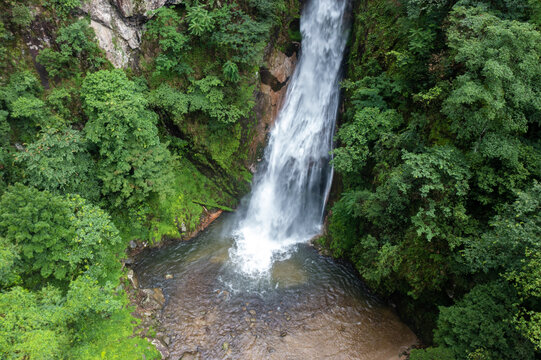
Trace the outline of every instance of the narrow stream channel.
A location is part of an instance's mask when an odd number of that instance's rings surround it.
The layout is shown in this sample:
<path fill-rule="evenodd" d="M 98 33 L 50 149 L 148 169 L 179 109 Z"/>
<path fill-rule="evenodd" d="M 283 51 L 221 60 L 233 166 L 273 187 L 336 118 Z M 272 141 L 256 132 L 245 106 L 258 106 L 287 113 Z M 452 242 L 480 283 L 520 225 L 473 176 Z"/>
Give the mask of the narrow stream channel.
<path fill-rule="evenodd" d="M 349 9 L 348 0 L 309 0 L 304 7 L 301 18 L 302 47 L 300 59 L 290 84 L 283 107 L 271 132 L 264 159 L 255 177 L 252 192 L 236 214 L 223 217 L 194 240 L 143 253 L 134 269 L 143 288 L 163 288 L 166 302 L 159 316 L 160 326 L 168 339 L 172 359 L 361 359 L 379 360 L 398 359 L 400 353 L 416 342 L 416 337 L 389 308 L 368 293 L 352 268 L 320 255 L 306 242 L 321 231 L 325 203 L 332 179 L 330 153 L 339 100 L 340 69 L 348 35 L 347 13 Z"/>

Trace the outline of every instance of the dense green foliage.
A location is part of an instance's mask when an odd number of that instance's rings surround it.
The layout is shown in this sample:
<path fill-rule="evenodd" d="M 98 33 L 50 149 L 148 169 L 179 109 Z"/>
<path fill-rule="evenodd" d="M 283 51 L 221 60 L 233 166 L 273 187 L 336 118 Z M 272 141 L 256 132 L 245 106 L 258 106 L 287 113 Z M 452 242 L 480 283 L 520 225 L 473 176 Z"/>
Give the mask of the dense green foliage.
<path fill-rule="evenodd" d="M 62 132 L 54 129 L 50 129 L 43 132 L 37 140 L 26 147 L 25 151 L 15 155 L 15 161 L 21 164 L 23 175 L 27 183 L 41 190 L 46 190 L 57 193 L 72 193 L 81 195 L 90 200 L 99 198 L 97 178 L 95 176 L 95 165 L 89 153 L 87 144 L 79 132 L 68 128 Z"/>
<path fill-rule="evenodd" d="M 0 2 L 0 199 L 0 359 L 158 359 L 161 355 L 139 331 L 121 281 L 124 276 L 121 261 L 130 240 L 158 242 L 165 236 L 177 237 L 196 230 L 208 209 L 229 209 L 247 188 L 250 175 L 246 167 L 254 122 L 254 91 L 259 80 L 257 74 L 272 35 L 280 34 L 283 42 L 288 40 L 279 29 L 298 13 L 297 1 L 290 1 L 288 10 L 282 0 L 244 0 L 221 2 L 186 2 L 178 6 L 160 8 L 145 25 L 140 59 L 129 69 L 115 71 L 99 47 L 89 19 L 79 15 L 80 0 L 8 0 Z"/>
<path fill-rule="evenodd" d="M 170 154 L 164 145 L 159 142 L 155 113 L 147 110 L 145 99 L 133 82 L 128 80 L 124 72 L 116 70 L 114 71 L 101 71 L 88 75 L 85 79 L 81 88 L 84 111 L 88 118 L 85 128 L 86 138 L 98 148 L 99 157 L 97 163 L 98 178 L 102 181 L 102 194 L 116 207 L 122 206 L 127 207 L 143 202 L 153 192 L 166 188 L 169 181 Z"/>
<path fill-rule="evenodd" d="M 88 19 L 78 17 L 79 0 L 5 0 L 0 5 L 0 359 L 159 358 L 155 349 L 137 334 L 126 296 L 119 284 L 122 274 L 120 260 L 130 239 L 153 241 L 196 229 L 206 208 L 231 208 L 251 178 L 246 166 L 255 117 L 253 110 L 259 69 L 269 45 L 282 46 L 300 34 L 289 25 L 299 12 L 297 1 L 269 0 L 188 1 L 158 9 L 146 23 L 140 56 L 129 70 L 114 70 L 98 46 Z M 405 0 L 359 0 L 355 14 L 344 88 L 345 102 L 333 163 L 342 180 L 342 192 L 332 208 L 328 236 L 324 240 L 335 256 L 351 259 L 368 285 L 397 303 L 399 310 L 430 347 L 412 351 L 410 359 L 533 359 L 541 355 L 541 7 L 539 0 Z M 28 39 L 42 43 L 29 47 Z M 51 41 L 40 41 L 45 32 Z"/>
<path fill-rule="evenodd" d="M 80 71 L 94 71 L 106 63 L 101 51 L 94 40 L 94 33 L 87 20 L 82 19 L 58 30 L 56 41 L 58 49 L 46 48 L 41 51 L 37 57 L 37 61 L 45 67 L 48 73 L 51 78 L 60 77 L 66 78 L 74 75 Z"/>
<path fill-rule="evenodd" d="M 246 174 L 241 160 L 246 157 L 247 143 L 244 147 L 240 139 L 248 137 L 249 123 L 253 118 L 254 94 L 258 69 L 262 62 L 264 51 L 273 28 L 287 21 L 285 14 L 286 8 L 283 0 L 239 2 L 231 1 L 226 3 L 212 2 L 203 3 L 188 1 L 185 8 L 160 8 L 148 24 L 144 39 L 145 46 L 156 55 L 145 65 L 145 74 L 151 89 L 149 96 L 151 106 L 163 120 L 171 121 L 180 131 L 188 147 L 204 156 L 193 159 L 218 174 L 226 174 L 231 184 L 242 184 Z M 225 186 L 233 195 L 239 193 L 238 189 L 230 189 Z"/>
<path fill-rule="evenodd" d="M 123 243 L 115 226 L 106 212 L 77 195 L 60 196 L 16 183 L 5 191 L 0 200 L 0 272 L 2 276 L 0 280 L 0 313 L 2 317 L 0 324 L 0 355 L 6 359 L 38 359 L 89 358 L 124 356 L 132 358 L 144 353 L 151 358 L 157 358 L 157 352 L 146 341 L 139 338 L 127 338 L 133 333 L 134 325 L 124 297 L 117 295 L 115 288 L 122 270 L 117 257 L 123 249 Z M 103 329 L 111 326 L 111 320 L 114 328 L 104 334 Z"/>
<path fill-rule="evenodd" d="M 540 351 L 541 305 L 539 253 L 541 249 L 541 36 L 538 17 L 540 6 L 536 1 L 437 1 L 409 0 L 400 5 L 390 0 L 361 1 L 354 22 L 347 78 L 344 82 L 346 101 L 343 122 L 336 135 L 339 146 L 334 152 L 334 166 L 342 176 L 343 192 L 332 208 L 327 243 L 335 255 L 350 258 L 369 285 L 398 303 L 401 312 L 428 342 L 433 341 L 437 347 L 412 352 L 411 359 L 533 359 Z"/>

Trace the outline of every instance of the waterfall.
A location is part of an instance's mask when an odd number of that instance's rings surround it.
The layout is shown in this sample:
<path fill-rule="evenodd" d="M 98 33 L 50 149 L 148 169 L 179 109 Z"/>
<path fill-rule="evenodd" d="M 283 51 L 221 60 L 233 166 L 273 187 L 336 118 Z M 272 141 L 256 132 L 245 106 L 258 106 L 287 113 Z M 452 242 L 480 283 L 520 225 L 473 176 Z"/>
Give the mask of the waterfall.
<path fill-rule="evenodd" d="M 245 274 L 258 275 L 269 270 L 275 257 L 285 252 L 291 245 L 307 241 L 321 231 L 325 202 L 332 180 L 332 168 L 329 163 L 334 127 L 338 109 L 340 69 L 347 38 L 348 28 L 345 19 L 347 0 L 309 0 L 302 11 L 301 20 L 302 41 L 300 58 L 288 88 L 284 104 L 271 131 L 264 159 L 257 172 L 248 204 L 233 233 L 236 245 L 230 250 L 231 259 Z"/>

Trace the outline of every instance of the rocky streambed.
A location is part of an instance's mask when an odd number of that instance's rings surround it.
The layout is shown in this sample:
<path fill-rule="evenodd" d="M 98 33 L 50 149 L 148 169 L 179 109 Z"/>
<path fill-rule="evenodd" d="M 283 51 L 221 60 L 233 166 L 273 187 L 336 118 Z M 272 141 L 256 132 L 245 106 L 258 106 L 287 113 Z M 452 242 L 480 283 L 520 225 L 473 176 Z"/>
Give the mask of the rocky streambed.
<path fill-rule="evenodd" d="M 136 299 L 138 316 L 142 318 L 142 325 L 165 359 L 363 359 L 379 360 L 399 359 L 405 356 L 408 348 L 417 343 L 416 337 L 405 324 L 401 323 L 393 310 L 368 292 L 351 267 L 320 255 L 314 248 L 306 244 L 299 244 L 278 255 L 270 273 L 253 278 L 240 275 L 228 260 L 230 248 L 235 244 L 227 235 L 230 215 L 219 219 L 197 237 L 187 242 L 174 243 L 160 249 L 146 249 L 137 256 L 127 276 L 136 289 L 131 292 Z"/>

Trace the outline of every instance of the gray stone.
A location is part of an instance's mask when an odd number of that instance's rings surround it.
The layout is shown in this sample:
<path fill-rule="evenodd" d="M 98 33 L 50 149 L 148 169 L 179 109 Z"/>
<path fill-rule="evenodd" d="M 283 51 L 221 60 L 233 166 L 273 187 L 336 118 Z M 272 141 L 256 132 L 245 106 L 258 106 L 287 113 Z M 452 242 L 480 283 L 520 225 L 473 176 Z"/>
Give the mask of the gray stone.
<path fill-rule="evenodd" d="M 152 15 L 152 11 L 158 9 L 167 4 L 178 4 L 182 0 L 87 0 L 81 4 L 81 10 L 90 17 L 91 21 L 90 25 L 95 31 L 99 46 L 106 52 L 106 57 L 116 68 L 125 68 L 132 62 L 136 52 L 140 47 L 144 24 Z"/>
<path fill-rule="evenodd" d="M 154 288 L 153 291 L 154 291 L 153 296 L 154 300 L 162 307 L 164 306 L 165 302 L 165 298 L 163 292 L 161 288 Z"/>
<path fill-rule="evenodd" d="M 133 270 L 131 268 L 127 273 L 127 277 L 133 287 L 133 288 L 137 289 L 139 284 L 138 285 L 138 280 Z"/>
<path fill-rule="evenodd" d="M 163 342 L 168 346 L 171 344 L 171 340 L 170 337 L 166 336 L 163 338 Z"/>

